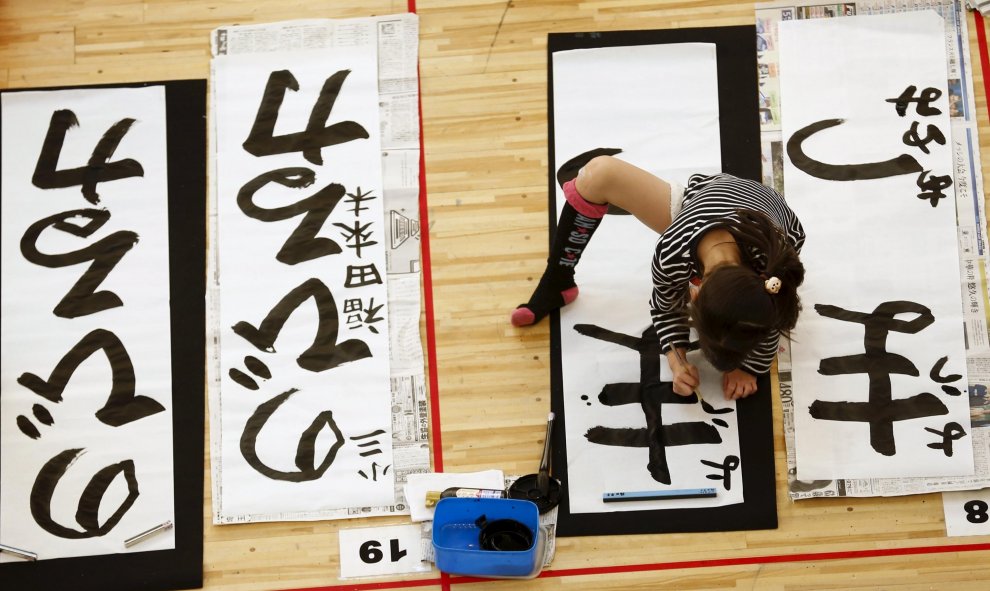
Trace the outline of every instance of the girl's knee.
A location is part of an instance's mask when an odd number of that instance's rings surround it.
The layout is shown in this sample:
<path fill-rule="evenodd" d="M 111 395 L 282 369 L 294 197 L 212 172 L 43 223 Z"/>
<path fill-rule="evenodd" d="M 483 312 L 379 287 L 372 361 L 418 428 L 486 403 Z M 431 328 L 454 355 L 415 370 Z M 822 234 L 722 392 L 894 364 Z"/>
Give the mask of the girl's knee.
<path fill-rule="evenodd" d="M 579 172 L 577 181 L 580 192 L 587 199 L 594 201 L 606 197 L 607 189 L 614 175 L 618 160 L 611 156 L 597 156 L 589 161 Z"/>
<path fill-rule="evenodd" d="M 588 180 L 596 179 L 609 174 L 615 166 L 617 161 L 614 157 L 606 155 L 593 157 L 581 170 L 579 174 L 588 178 Z"/>

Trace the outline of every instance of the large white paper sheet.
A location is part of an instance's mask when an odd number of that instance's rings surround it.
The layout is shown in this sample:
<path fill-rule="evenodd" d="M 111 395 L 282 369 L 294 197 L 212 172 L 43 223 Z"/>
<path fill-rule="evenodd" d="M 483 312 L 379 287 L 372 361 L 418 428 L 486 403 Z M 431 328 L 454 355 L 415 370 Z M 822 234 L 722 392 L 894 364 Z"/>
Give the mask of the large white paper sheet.
<path fill-rule="evenodd" d="M 733 471 L 730 490 L 720 490 L 717 498 L 628 503 L 602 503 L 603 492 L 698 488 L 714 485 L 705 475 L 716 471 L 700 460 L 721 462 L 728 456 L 740 457 L 735 412 L 718 415 L 728 426 L 720 429 L 722 444 L 670 446 L 665 450 L 672 483 L 660 483 L 647 472 L 648 448 L 593 444 L 584 436 L 591 428 L 644 429 L 647 421 L 639 404 L 604 406 L 595 399 L 606 384 L 639 383 L 639 355 L 635 350 L 578 333 L 574 325 L 590 324 L 635 338 L 654 333 L 649 312 L 651 285 L 650 262 L 658 235 L 631 216 L 606 215 L 577 266 L 576 277 L 582 295 L 561 312 L 562 362 L 570 508 L 573 513 L 715 506 L 743 502 L 742 466 Z M 555 166 L 595 148 L 621 148 L 620 157 L 665 179 L 684 184 L 692 173 L 715 173 L 721 170 L 718 112 L 716 49 L 712 44 L 674 44 L 561 51 L 553 54 Z M 696 404 L 665 404 L 662 411 L 664 425 L 713 419 Z M 716 408 L 735 408 L 722 399 L 720 376 L 701 385 Z M 565 200 L 558 187 L 557 202 L 561 208 Z"/>
<path fill-rule="evenodd" d="M 221 331 L 220 450 L 219 457 L 220 493 L 215 512 L 226 522 L 251 520 L 253 515 L 291 519 L 316 519 L 326 509 L 393 504 L 395 491 L 392 464 L 387 302 L 376 54 L 374 47 L 337 47 L 332 50 L 224 56 L 215 60 L 219 274 Z M 246 143 L 261 107 L 284 95 L 278 91 L 263 101 L 270 78 L 289 85 L 279 109 L 265 118 L 277 138 L 314 131 L 288 146 L 269 142 Z M 285 317 L 284 326 L 273 326 L 275 340 L 258 338 L 244 323 L 258 330 L 268 315 Z M 245 189 L 258 186 L 251 201 L 263 212 L 252 212 L 246 205 Z M 266 184 L 254 181 L 263 174 L 283 179 Z M 290 253 L 294 231 L 304 247 Z M 323 91 L 323 108 L 315 108 Z"/>
<path fill-rule="evenodd" d="M 934 11 L 780 23 L 785 189 L 809 236 L 802 254 L 808 275 L 801 292 L 805 310 L 794 333 L 793 368 L 798 479 L 856 478 L 965 475 L 973 472 L 965 356 L 953 188 L 951 148 L 946 145 L 950 133 L 943 22 Z M 829 165 L 855 165 L 874 162 L 870 167 L 837 168 Z"/>
<path fill-rule="evenodd" d="M 161 85 L 144 88 L 90 89 L 5 93 L 2 97 L 2 234 L 2 406 L 0 410 L 0 541 L 38 554 L 41 559 L 167 549 L 176 547 L 173 530 L 126 550 L 125 539 L 173 518 L 172 421 L 165 91 Z M 96 151 L 105 153 L 118 137 L 100 172 L 87 167 Z M 38 164 L 49 133 L 53 139 L 45 153 L 58 159 L 49 165 Z M 98 485 L 85 495 L 87 484 L 106 483 L 103 493 Z M 90 193 L 86 179 L 100 178 Z M 76 282 L 91 284 L 74 295 Z"/>

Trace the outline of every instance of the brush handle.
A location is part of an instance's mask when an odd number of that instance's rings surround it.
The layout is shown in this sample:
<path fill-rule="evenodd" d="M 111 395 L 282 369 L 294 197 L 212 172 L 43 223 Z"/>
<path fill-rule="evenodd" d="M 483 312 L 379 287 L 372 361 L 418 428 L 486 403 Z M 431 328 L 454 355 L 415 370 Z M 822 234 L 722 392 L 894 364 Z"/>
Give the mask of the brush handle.
<path fill-rule="evenodd" d="M 550 450 L 552 430 L 555 416 L 551 415 L 548 419 L 545 437 L 544 447 L 541 461 L 537 477 L 537 487 L 540 492 L 541 496 L 546 496 L 549 490 L 549 472 Z"/>
<path fill-rule="evenodd" d="M 541 472 L 549 470 L 550 451 L 551 443 L 551 438 L 554 421 L 554 417 L 552 415 L 548 420 L 546 429 L 545 440 L 542 456 L 540 467 Z"/>

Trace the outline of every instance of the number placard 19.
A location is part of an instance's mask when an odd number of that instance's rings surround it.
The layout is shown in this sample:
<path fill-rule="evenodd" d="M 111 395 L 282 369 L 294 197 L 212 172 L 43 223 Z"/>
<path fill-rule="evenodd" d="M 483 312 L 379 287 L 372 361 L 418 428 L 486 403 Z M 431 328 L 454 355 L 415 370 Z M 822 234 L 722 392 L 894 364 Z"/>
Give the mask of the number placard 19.
<path fill-rule="evenodd" d="M 408 525 L 344 529 L 339 530 L 339 539 L 341 578 L 349 578 L 421 572 L 428 572 L 433 568 L 429 562 L 422 562 L 421 525 Z"/>
<path fill-rule="evenodd" d="M 943 493 L 943 505 L 945 517 L 947 536 L 990 535 L 990 489 L 970 491 L 956 491 Z"/>

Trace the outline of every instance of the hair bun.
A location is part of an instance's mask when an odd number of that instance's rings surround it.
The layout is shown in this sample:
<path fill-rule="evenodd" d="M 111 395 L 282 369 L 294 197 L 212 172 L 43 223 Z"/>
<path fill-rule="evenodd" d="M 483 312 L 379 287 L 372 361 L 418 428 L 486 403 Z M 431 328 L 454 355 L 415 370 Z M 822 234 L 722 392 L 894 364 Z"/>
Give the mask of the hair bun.
<path fill-rule="evenodd" d="M 780 290 L 782 286 L 782 281 L 778 277 L 774 276 L 765 280 L 764 285 L 766 291 L 770 294 L 777 294 Z"/>

